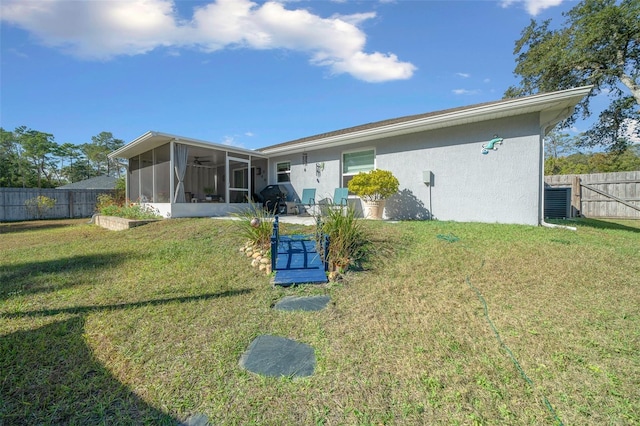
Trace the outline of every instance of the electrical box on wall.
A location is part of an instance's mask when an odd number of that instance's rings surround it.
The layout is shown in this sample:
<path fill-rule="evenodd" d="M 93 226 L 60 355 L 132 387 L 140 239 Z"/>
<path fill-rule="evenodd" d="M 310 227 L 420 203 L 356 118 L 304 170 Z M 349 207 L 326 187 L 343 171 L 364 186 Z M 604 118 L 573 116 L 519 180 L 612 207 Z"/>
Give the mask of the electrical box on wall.
<path fill-rule="evenodd" d="M 433 181 L 433 173 L 430 171 L 423 171 L 423 181 L 427 186 L 431 186 Z"/>

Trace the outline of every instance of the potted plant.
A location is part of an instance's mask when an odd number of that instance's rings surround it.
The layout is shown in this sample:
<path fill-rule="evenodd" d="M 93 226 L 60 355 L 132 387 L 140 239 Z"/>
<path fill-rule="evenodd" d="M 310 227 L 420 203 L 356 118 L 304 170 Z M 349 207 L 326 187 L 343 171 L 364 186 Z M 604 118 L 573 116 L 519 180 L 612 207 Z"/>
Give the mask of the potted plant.
<path fill-rule="evenodd" d="M 205 194 L 205 198 L 207 201 L 211 201 L 213 198 L 213 194 L 215 190 L 215 188 L 211 187 L 204 187 Z"/>
<path fill-rule="evenodd" d="M 381 219 L 386 199 L 399 191 L 399 183 L 397 179 L 390 171 L 377 169 L 366 173 L 362 172 L 354 176 L 348 183 L 348 189 L 362 199 L 369 210 L 369 215 L 375 219 Z"/>

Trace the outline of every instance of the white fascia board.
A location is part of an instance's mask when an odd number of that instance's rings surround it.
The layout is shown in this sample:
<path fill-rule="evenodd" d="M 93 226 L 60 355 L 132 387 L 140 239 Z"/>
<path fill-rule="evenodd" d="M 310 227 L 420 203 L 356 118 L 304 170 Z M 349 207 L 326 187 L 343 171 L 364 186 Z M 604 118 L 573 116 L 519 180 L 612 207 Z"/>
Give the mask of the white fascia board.
<path fill-rule="evenodd" d="M 263 153 L 252 150 L 220 144 L 210 142 L 202 140 L 194 139 L 176 135 L 153 131 L 149 131 L 124 146 L 108 154 L 108 158 L 128 158 L 132 156 L 126 153 L 131 152 L 135 155 L 147 151 L 168 142 L 173 141 L 191 146 L 195 146 L 207 149 L 214 149 L 234 153 L 248 155 L 261 158 L 269 158 Z"/>
<path fill-rule="evenodd" d="M 590 92 L 593 86 L 585 86 L 577 88 L 561 91 L 505 100 L 494 104 L 474 107 L 408 121 L 322 138 L 274 148 L 265 148 L 260 151 L 270 155 L 279 154 L 292 154 L 309 150 L 343 145 L 390 137 L 404 134 L 418 132 L 494 119 L 550 110 L 572 108 Z"/>

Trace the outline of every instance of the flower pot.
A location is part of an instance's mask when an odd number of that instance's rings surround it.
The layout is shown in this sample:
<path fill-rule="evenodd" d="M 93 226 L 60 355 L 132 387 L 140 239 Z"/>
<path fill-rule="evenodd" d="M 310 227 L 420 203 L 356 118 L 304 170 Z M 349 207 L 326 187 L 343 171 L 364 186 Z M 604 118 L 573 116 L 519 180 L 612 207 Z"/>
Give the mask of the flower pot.
<path fill-rule="evenodd" d="M 365 201 L 365 205 L 368 210 L 367 218 L 377 220 L 381 220 L 382 218 L 385 205 L 385 200 L 380 200 L 376 201 Z"/>

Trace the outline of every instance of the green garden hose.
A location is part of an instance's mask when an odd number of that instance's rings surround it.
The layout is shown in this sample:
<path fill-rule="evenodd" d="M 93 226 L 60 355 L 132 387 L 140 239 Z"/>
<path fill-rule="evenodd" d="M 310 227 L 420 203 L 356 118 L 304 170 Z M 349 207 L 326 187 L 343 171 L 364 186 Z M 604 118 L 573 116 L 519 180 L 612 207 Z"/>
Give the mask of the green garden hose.
<path fill-rule="evenodd" d="M 506 352 L 518 371 L 522 377 L 533 390 L 534 387 L 534 383 L 527 375 L 510 349 L 504 342 L 489 315 L 486 301 L 479 290 L 474 286 L 472 284 L 469 276 L 466 276 L 466 284 L 475 292 L 478 298 L 483 305 L 484 315 L 502 349 Z M 563 426 L 563 422 L 559 417 L 551 404 L 543 394 L 543 400 L 546 407 L 553 416 L 558 426 Z M 452 234 L 443 235 L 438 233 L 437 238 L 450 243 L 454 243 L 460 240 L 460 238 Z M 480 267 L 481 269 L 484 265 L 484 260 Z"/>
<path fill-rule="evenodd" d="M 529 385 L 533 390 L 534 386 L 533 381 L 527 375 L 508 346 L 503 341 L 498 331 L 493 322 L 489 317 L 487 304 L 484 298 L 478 289 L 472 285 L 469 276 L 466 276 L 466 284 L 474 291 L 483 305 L 484 313 L 486 319 L 494 333 L 495 336 L 500 345 L 508 355 L 522 377 Z M 543 395 L 543 400 L 548 410 L 554 417 L 558 425 L 563 426 L 563 423 L 546 397 Z"/>

